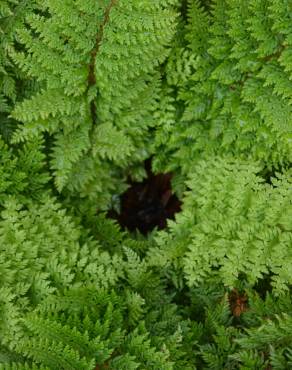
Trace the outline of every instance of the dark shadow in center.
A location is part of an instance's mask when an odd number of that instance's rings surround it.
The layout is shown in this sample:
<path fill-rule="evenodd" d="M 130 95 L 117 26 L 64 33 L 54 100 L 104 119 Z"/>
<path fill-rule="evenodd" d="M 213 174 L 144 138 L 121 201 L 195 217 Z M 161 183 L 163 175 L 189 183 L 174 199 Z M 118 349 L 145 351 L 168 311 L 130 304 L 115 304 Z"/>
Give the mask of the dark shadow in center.
<path fill-rule="evenodd" d="M 131 231 L 138 230 L 145 235 L 156 227 L 159 229 L 165 228 L 167 224 L 166 219 L 173 219 L 175 213 L 180 211 L 181 207 L 181 203 L 175 194 L 173 194 L 171 187 L 171 180 L 172 176 L 170 173 L 153 175 L 151 168 L 151 159 L 145 160 L 145 167 L 147 174 L 147 178 L 142 182 L 136 182 L 128 181 L 129 187 L 127 191 L 121 195 L 120 199 L 121 209 L 120 214 L 113 210 L 108 213 L 108 216 L 117 220 L 122 227 Z"/>

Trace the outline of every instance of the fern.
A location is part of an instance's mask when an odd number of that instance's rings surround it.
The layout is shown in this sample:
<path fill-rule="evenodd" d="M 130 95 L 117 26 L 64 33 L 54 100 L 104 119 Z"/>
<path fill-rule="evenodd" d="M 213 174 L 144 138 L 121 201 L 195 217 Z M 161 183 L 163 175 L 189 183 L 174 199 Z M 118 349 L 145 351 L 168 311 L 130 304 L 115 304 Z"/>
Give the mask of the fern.
<path fill-rule="evenodd" d="M 53 146 L 51 150 L 51 167 L 54 172 L 56 186 L 60 192 L 65 186 L 72 192 L 80 192 L 83 197 L 89 196 L 94 199 L 105 190 L 104 181 L 108 185 L 121 175 L 120 168 L 147 157 L 148 130 L 155 125 L 151 116 L 152 106 L 158 92 L 159 80 L 157 68 L 167 55 L 167 47 L 173 35 L 176 15 L 173 7 L 174 1 L 161 1 L 151 4 L 144 1 L 113 1 L 99 2 L 60 2 L 56 1 L 38 2 L 39 13 L 29 15 L 26 19 L 27 27 L 18 28 L 17 41 L 24 46 L 24 52 L 12 51 L 11 56 L 14 62 L 29 76 L 41 82 L 42 87 L 39 92 L 15 106 L 12 116 L 22 123 L 14 137 L 15 142 L 31 139 L 46 131 L 54 137 Z"/>
<path fill-rule="evenodd" d="M 291 5 L 289 1 L 257 0 L 156 0 L 74 0 L 5 0 L 0 2 L 0 332 L 0 369 L 85 370 L 115 369 L 120 370 L 263 369 L 290 369 L 292 365 L 291 333 L 292 327 L 291 290 L 292 200 L 291 71 Z M 182 209 L 164 230 L 155 230 L 146 236 L 121 230 L 116 222 L 109 220 L 106 212 L 110 207 L 119 210 L 119 195 L 127 188 L 129 181 L 141 181 L 147 174 L 142 162 L 151 156 L 153 172 L 171 171 L 173 189 L 182 203 Z"/>
<path fill-rule="evenodd" d="M 15 29 L 22 26 L 24 21 L 25 16 L 31 12 L 35 5 L 34 1 L 3 0 L 0 5 L 0 88 L 0 134 L 7 143 L 11 138 L 12 134 L 16 127 L 16 121 L 8 116 L 12 110 L 15 103 L 19 98 L 23 97 L 33 89 L 26 77 L 22 74 L 12 61 L 10 57 L 10 53 L 14 48 L 14 43 Z"/>
<path fill-rule="evenodd" d="M 49 179 L 48 174 L 45 169 L 45 157 L 42 153 L 43 146 L 43 142 L 39 140 L 28 144 L 18 148 L 12 148 L 5 144 L 0 136 L 0 172 L 1 176 L 0 183 L 0 205 L 2 205 L 9 195 L 18 195 L 25 202 L 27 196 L 37 198 L 41 195 Z"/>
<path fill-rule="evenodd" d="M 161 267 L 165 265 L 177 272 L 183 270 L 189 285 L 196 285 L 214 274 L 228 286 L 234 286 L 239 276 L 243 273 L 249 283 L 254 284 L 265 274 L 272 273 L 274 289 L 280 292 L 286 290 L 291 283 L 289 269 L 289 245 L 291 245 L 291 228 L 290 224 L 291 204 L 291 175 L 290 171 L 273 181 L 274 186 L 263 184 L 263 180 L 256 174 L 261 169 L 257 165 L 228 159 L 214 158 L 207 161 L 201 161 L 196 168 L 188 183 L 190 189 L 184 199 L 184 209 L 182 214 L 178 215 L 175 223 L 170 223 L 171 231 L 169 235 L 163 234 L 157 237 L 159 248 L 154 248 L 149 253 L 150 263 Z"/>
<path fill-rule="evenodd" d="M 184 41 L 180 41 L 175 53 L 171 54 L 167 62 L 169 66 L 166 70 L 168 86 L 176 91 L 176 100 L 172 107 L 176 109 L 179 123 L 172 126 L 171 131 L 167 133 L 168 139 L 162 147 L 158 140 L 160 163 L 158 168 L 174 169 L 186 175 L 193 162 L 199 159 L 201 155 L 207 155 L 232 153 L 238 157 L 253 160 L 259 160 L 270 169 L 277 168 L 291 163 L 291 117 L 290 104 L 291 96 L 288 41 L 292 29 L 288 26 L 283 29 L 285 22 L 279 21 L 280 14 L 286 19 L 288 5 L 286 1 L 275 5 L 273 1 L 263 0 L 252 0 L 242 3 L 236 0 L 215 0 L 210 10 L 204 8 L 200 1 L 188 1 L 187 21 L 183 30 Z M 162 136 L 166 130 L 162 127 L 158 137 Z M 171 162 L 165 160 L 171 155 Z M 181 39 L 181 32 L 176 35 Z"/>

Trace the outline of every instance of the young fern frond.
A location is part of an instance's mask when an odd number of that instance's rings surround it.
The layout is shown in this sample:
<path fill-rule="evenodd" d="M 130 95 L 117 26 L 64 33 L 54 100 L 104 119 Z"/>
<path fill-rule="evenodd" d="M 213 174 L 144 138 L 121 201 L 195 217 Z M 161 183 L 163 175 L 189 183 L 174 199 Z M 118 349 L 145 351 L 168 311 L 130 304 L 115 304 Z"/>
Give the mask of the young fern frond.
<path fill-rule="evenodd" d="M 41 91 L 16 105 L 11 116 L 22 123 L 14 136 L 14 142 L 32 139 L 45 131 L 55 136 L 52 152 L 51 167 L 54 171 L 56 187 L 60 192 L 66 185 L 89 196 L 88 189 L 96 184 L 103 189 L 100 179 L 105 176 L 99 167 L 103 166 L 106 175 L 106 161 L 122 167 L 142 157 L 136 153 L 141 146 L 147 146 L 148 129 L 156 124 L 150 116 L 158 92 L 159 76 L 156 71 L 168 54 L 167 46 L 171 40 L 174 30 L 176 15 L 174 8 L 176 1 L 160 1 L 150 4 L 145 0 L 88 2 L 48 1 L 43 2 L 37 1 L 39 12 L 26 17 L 27 26 L 18 29 L 16 40 L 24 46 L 24 51 L 12 51 L 10 55 L 14 62 L 30 77 L 38 80 L 43 86 Z M 86 171 L 78 183 L 72 178 L 74 171 L 84 172 L 85 167 Z M 84 160 L 89 163 L 84 167 Z"/>

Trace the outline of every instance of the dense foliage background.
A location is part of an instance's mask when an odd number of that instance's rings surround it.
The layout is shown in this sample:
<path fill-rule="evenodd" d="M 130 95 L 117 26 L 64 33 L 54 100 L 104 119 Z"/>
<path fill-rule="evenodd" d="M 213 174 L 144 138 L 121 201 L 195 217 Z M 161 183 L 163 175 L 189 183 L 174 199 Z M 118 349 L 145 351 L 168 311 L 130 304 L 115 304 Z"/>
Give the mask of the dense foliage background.
<path fill-rule="evenodd" d="M 0 369 L 85 370 L 118 369 L 172 370 L 211 369 L 292 369 L 292 4 L 289 0 L 0 0 Z M 121 206 L 119 196 L 132 184 L 148 177 L 144 164 L 150 157 L 153 173 L 172 173 L 172 190 L 179 198 L 181 209 L 162 231 L 158 226 L 146 235 L 125 229 L 107 216 L 110 209 L 118 213 Z M 163 205 L 171 198 L 165 191 Z"/>

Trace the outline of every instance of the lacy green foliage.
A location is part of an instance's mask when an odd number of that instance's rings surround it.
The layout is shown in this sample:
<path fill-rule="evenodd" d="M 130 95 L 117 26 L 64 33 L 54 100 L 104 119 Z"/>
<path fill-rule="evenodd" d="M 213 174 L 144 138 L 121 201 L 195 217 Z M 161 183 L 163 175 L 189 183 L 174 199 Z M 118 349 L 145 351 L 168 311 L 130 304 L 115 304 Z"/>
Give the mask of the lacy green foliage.
<path fill-rule="evenodd" d="M 0 43 L 1 47 L 0 56 L 0 73 L 1 78 L 0 89 L 0 112 L 5 112 L 9 111 L 9 107 L 7 99 L 14 101 L 16 97 L 15 80 L 15 72 L 12 64 L 8 57 L 8 53 L 12 48 L 13 37 L 12 34 L 14 32 L 14 28 L 17 24 L 23 17 L 23 12 L 19 8 L 20 1 L 2 1 L 0 7 Z"/>
<path fill-rule="evenodd" d="M 14 41 L 15 29 L 19 27 L 23 24 L 24 18 L 34 7 L 34 1 L 5 0 L 0 3 L 0 133 L 5 140 L 9 140 L 16 125 L 16 121 L 8 117 L 16 101 L 19 96 L 27 94 L 29 90 L 29 86 L 26 82 L 25 89 L 28 91 L 24 92 L 20 85 L 24 83 L 25 78 L 17 68 L 9 56 L 10 52 L 14 49 Z"/>
<path fill-rule="evenodd" d="M 183 345 L 183 335 L 189 331 L 187 322 L 182 321 L 176 307 L 170 304 L 170 300 L 163 288 L 163 283 L 129 247 L 125 252 L 125 259 L 116 254 L 111 257 L 107 252 L 101 250 L 100 246 L 88 236 L 86 231 L 67 215 L 54 200 L 48 197 L 37 202 L 27 202 L 25 208 L 12 197 L 5 204 L 1 213 L 0 230 L 1 253 L 0 276 L 2 285 L 0 291 L 1 312 L 0 329 L 1 333 L 0 352 L 0 361 L 2 368 L 79 369 L 91 370 L 97 365 L 117 369 L 188 369 L 187 353 Z M 113 292 L 114 287 L 119 293 Z M 143 308 L 147 302 L 147 309 Z"/>
<path fill-rule="evenodd" d="M 122 176 L 121 168 L 145 158 L 148 154 L 149 128 L 156 126 L 151 114 L 159 88 L 159 74 L 156 70 L 168 54 L 167 46 L 173 37 L 176 15 L 174 8 L 175 1 L 158 1 L 152 2 L 137 0 L 130 1 L 116 0 L 98 2 L 94 1 L 51 1 L 37 1 L 38 12 L 26 17 L 26 27 L 22 27 L 17 30 L 17 42 L 23 45 L 25 51 L 11 51 L 11 57 L 26 75 L 41 82 L 41 87 L 37 93 L 15 106 L 12 116 L 22 123 L 14 137 L 14 141 L 18 142 L 38 137 L 40 133 L 47 132 L 54 137 L 51 155 L 51 167 L 54 172 L 56 186 L 59 191 L 66 186 L 69 191 L 93 198 L 100 196 L 99 202 L 100 206 L 105 205 L 109 198 L 103 203 L 103 192 L 110 192 L 111 186 L 115 189 Z"/>
<path fill-rule="evenodd" d="M 189 285 L 197 285 L 214 274 L 228 286 L 234 286 L 242 273 L 250 284 L 254 284 L 265 274 L 272 273 L 273 286 L 278 293 L 288 288 L 291 283 L 291 254 L 292 232 L 291 226 L 292 208 L 292 178 L 290 170 L 272 180 L 272 185 L 264 184 L 262 178 L 256 174 L 261 170 L 258 165 L 243 161 L 215 157 L 206 161 L 199 162 L 187 183 L 190 190 L 185 194 L 183 212 L 178 214 L 175 222 L 170 222 L 170 233 L 164 232 L 157 237 L 159 248 L 153 248 L 149 253 L 150 263 L 163 267 L 183 270 Z"/>
<path fill-rule="evenodd" d="M 292 89 L 291 80 L 291 42 L 292 28 L 290 22 L 291 6 L 288 1 L 252 0 L 241 2 L 237 0 L 214 0 L 211 7 L 204 7 L 199 0 L 188 1 L 187 18 L 177 36 L 177 41 L 168 60 L 165 72 L 168 89 L 174 92 L 175 100 L 165 100 L 157 114 L 161 116 L 160 120 L 169 122 L 160 127 L 157 144 L 159 148 L 156 166 L 178 170 L 187 174 L 192 163 L 202 155 L 232 153 L 239 157 L 262 161 L 268 168 L 277 167 L 291 162 L 292 157 L 291 108 Z M 169 155 L 172 159 L 169 164 Z"/>
<path fill-rule="evenodd" d="M 244 315 L 244 321 L 250 328 L 246 331 L 246 335 L 239 338 L 237 341 L 241 350 L 236 353 L 234 357 L 243 364 L 247 363 L 249 358 L 254 356 L 260 359 L 263 352 L 269 359 L 270 365 L 276 369 L 291 368 L 291 355 L 292 351 L 291 342 L 291 295 L 282 296 L 279 300 L 270 295 L 264 300 L 257 298 L 250 301 L 251 310 Z"/>
<path fill-rule="evenodd" d="M 171 363 L 167 361 L 167 354 L 156 350 L 151 344 L 146 331 L 142 325 L 127 334 L 124 320 L 126 316 L 126 304 L 114 292 L 110 293 L 99 291 L 92 287 L 87 289 L 83 288 L 67 291 L 63 297 L 51 296 L 40 305 L 37 310 L 26 315 L 22 321 L 25 328 L 25 336 L 19 340 L 16 346 L 16 351 L 21 352 L 25 357 L 51 369 L 94 369 L 95 364 L 108 366 L 113 369 L 139 369 L 143 362 L 143 368 L 156 369 L 172 369 Z"/>
<path fill-rule="evenodd" d="M 256 363 L 268 364 L 263 359 L 262 353 L 265 353 L 267 358 L 269 355 L 269 362 L 273 369 L 281 369 L 290 368 L 292 365 L 292 353 L 291 340 L 292 318 L 288 314 L 283 314 L 275 318 L 277 320 L 268 320 L 262 324 L 259 328 L 248 329 L 246 337 L 238 339 L 238 343 L 240 347 L 240 352 L 233 355 L 232 357 L 240 362 L 244 366 L 251 366 L 252 362 Z"/>
<path fill-rule="evenodd" d="M 106 369 L 127 370 L 262 369 L 292 369 L 291 248 L 292 244 L 291 99 L 291 5 L 289 1 L 257 0 L 159 0 L 155 1 L 139 0 L 33 0 L 29 1 L 5 0 L 0 3 L 0 133 L 0 234 L 0 370 L 97 370 Z M 124 188 L 127 177 L 138 180 L 146 176 L 141 164 L 150 154 L 154 155 L 154 169 L 174 170 L 173 185 L 183 202 L 182 210 L 166 229 L 144 237 L 121 232 L 117 224 L 96 211 L 106 210 Z M 239 292 L 235 302 L 231 299 L 235 292 Z"/>
<path fill-rule="evenodd" d="M 45 157 L 42 153 L 43 146 L 39 139 L 33 143 L 29 143 L 21 148 L 15 149 L 9 148 L 0 137 L 0 206 L 2 207 L 3 202 L 7 197 L 9 195 L 18 195 L 25 202 L 27 197 L 39 197 L 44 190 L 44 185 L 48 182 L 49 178 L 48 174 L 44 170 Z"/>
<path fill-rule="evenodd" d="M 0 364 L 0 369 L 3 370 L 37 370 L 40 368 L 36 365 L 30 365 L 26 363 L 19 363 L 15 362 L 11 364 L 7 363 L 3 364 Z M 48 368 L 44 367 L 41 368 L 44 370 L 49 370 Z"/>
<path fill-rule="evenodd" d="M 96 364 L 103 368 L 109 367 L 113 369 L 173 369 L 173 362 L 169 360 L 170 354 L 167 347 L 163 350 L 157 350 L 151 343 L 154 338 L 150 339 L 145 327 L 141 322 L 133 331 L 127 327 L 127 308 L 128 302 L 123 301 L 122 297 L 118 297 L 114 292 L 108 293 L 102 290 L 97 290 L 94 286 L 90 288 L 80 288 L 66 291 L 61 297 L 52 294 L 46 299 L 34 310 L 24 315 L 21 320 L 22 328 L 22 333 L 13 347 L 14 352 L 21 354 L 23 361 L 31 360 L 42 367 L 46 366 L 50 369 L 94 369 Z"/>
<path fill-rule="evenodd" d="M 1 247 L 1 286 L 2 318 L 6 318 L 1 325 L 1 332 L 3 336 L 3 342 L 11 344 L 17 340 L 22 311 L 27 311 L 32 302 L 36 303 L 53 293 L 57 289 L 61 291 L 69 286 L 85 281 L 99 286 L 107 286 L 114 283 L 118 277 L 121 264 L 117 256 L 110 260 L 108 254 L 99 252 L 97 243 L 89 240 L 84 244 L 79 243 L 81 230 L 70 219 L 60 207 L 51 199 L 44 199 L 39 203 L 30 203 L 24 208 L 15 198 L 10 198 L 3 206 L 0 223 Z M 109 270 L 104 270 L 107 265 L 116 267 Z"/>
<path fill-rule="evenodd" d="M 253 290 L 248 290 L 248 309 L 236 318 L 231 315 L 227 294 L 215 282 L 211 284 L 203 284 L 190 292 L 192 301 L 192 314 L 197 316 L 194 332 L 196 336 L 196 363 L 200 369 L 254 369 L 265 370 L 270 367 L 277 370 L 288 369 L 291 365 L 291 295 L 276 297 L 268 293 L 265 299 L 260 298 Z"/>
<path fill-rule="evenodd" d="M 7 173 L 3 187 L 7 197 L 1 203 L 0 224 L 0 278 L 1 282 L 0 295 L 0 365 L 2 369 L 76 369 L 93 370 L 98 364 L 101 368 L 124 369 L 188 369 L 187 353 L 183 346 L 184 334 L 189 332 L 188 323 L 184 322 L 165 291 L 164 283 L 131 248 L 140 244 L 139 251 L 146 242 L 132 241 L 111 222 L 100 217 L 96 219 L 100 229 L 99 236 L 100 244 L 89 235 L 88 231 L 73 218 L 43 189 L 41 194 L 31 200 L 27 192 L 26 177 L 29 173 L 30 167 L 18 167 L 18 163 L 24 164 L 28 155 L 25 151 L 18 152 L 18 157 L 14 157 L 3 143 L 2 156 Z M 116 252 L 111 255 L 102 249 L 108 242 L 108 232 L 112 238 L 111 246 L 117 245 Z M 20 184 L 10 191 L 9 183 Z M 36 173 L 34 175 L 40 180 L 43 175 Z M 32 158 L 27 161 L 34 169 Z"/>

